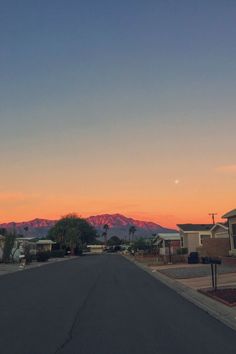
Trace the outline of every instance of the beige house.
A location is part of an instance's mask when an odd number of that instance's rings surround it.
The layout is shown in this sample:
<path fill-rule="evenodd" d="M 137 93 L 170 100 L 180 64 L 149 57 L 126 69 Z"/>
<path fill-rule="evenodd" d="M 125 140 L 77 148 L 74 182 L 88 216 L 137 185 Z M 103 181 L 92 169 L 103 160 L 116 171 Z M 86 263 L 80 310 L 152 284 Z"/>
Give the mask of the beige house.
<path fill-rule="evenodd" d="M 188 249 L 188 253 L 199 251 L 199 247 L 203 246 L 205 240 L 213 238 L 216 239 L 228 239 L 229 237 L 228 232 L 228 228 L 226 224 L 219 223 L 215 224 L 178 224 L 181 240 L 181 247 Z"/>
<path fill-rule="evenodd" d="M 103 252 L 105 248 L 105 246 L 103 245 L 98 245 L 94 244 L 96 245 L 88 245 L 87 247 L 89 251 L 90 252 L 95 254 L 99 254 L 103 253 Z"/>
<path fill-rule="evenodd" d="M 155 241 L 153 244 L 153 245 L 158 247 L 160 255 L 164 255 L 163 256 L 171 254 L 176 254 L 176 251 L 179 247 L 180 249 L 180 234 L 178 233 L 158 233 Z"/>
<path fill-rule="evenodd" d="M 228 220 L 229 233 L 230 243 L 230 250 L 229 255 L 234 256 L 236 256 L 236 209 L 230 211 L 229 212 L 222 216 L 222 218 L 224 218 Z"/>
<path fill-rule="evenodd" d="M 40 240 L 36 242 L 36 248 L 37 252 L 51 252 L 53 248 L 53 245 L 57 244 L 51 240 Z"/>
<path fill-rule="evenodd" d="M 212 227 L 211 231 L 212 235 L 212 238 L 220 239 L 224 238 L 225 239 L 229 239 L 229 232 L 228 228 L 227 223 L 217 223 Z"/>

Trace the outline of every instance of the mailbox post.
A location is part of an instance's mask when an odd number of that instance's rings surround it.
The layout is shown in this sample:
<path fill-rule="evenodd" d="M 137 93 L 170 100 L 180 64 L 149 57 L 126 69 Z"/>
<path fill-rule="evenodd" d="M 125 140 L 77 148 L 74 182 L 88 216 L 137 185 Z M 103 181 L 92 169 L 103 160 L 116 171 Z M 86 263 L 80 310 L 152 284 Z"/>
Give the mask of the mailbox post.
<path fill-rule="evenodd" d="M 214 290 L 215 292 L 217 289 L 217 265 L 220 265 L 222 263 L 221 259 L 217 258 L 209 258 L 208 262 L 211 266 L 211 271 L 212 283 L 212 287 Z"/>

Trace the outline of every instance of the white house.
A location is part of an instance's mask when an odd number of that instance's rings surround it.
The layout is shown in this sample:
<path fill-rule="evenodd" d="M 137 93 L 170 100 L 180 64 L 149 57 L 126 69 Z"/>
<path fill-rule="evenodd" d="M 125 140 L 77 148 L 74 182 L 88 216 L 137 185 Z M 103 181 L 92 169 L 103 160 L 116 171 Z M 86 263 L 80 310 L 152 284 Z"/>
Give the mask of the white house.
<path fill-rule="evenodd" d="M 229 235 L 230 241 L 230 255 L 235 256 L 236 256 L 236 209 L 234 209 L 223 215 L 222 218 L 224 218 L 228 220 Z"/>
<path fill-rule="evenodd" d="M 227 225 L 222 223 L 218 223 L 214 224 L 182 224 L 176 225 L 179 227 L 181 240 L 181 247 L 188 249 L 188 253 L 192 252 L 196 252 L 199 247 L 203 245 L 203 240 L 210 238 L 220 239 L 225 238 L 229 238 L 228 229 Z"/>
<path fill-rule="evenodd" d="M 171 254 L 175 254 L 177 248 L 180 248 L 180 234 L 178 233 L 159 233 L 158 232 L 157 237 L 153 245 L 156 246 L 158 246 L 160 253 L 160 255 L 169 255 L 169 251 Z"/>

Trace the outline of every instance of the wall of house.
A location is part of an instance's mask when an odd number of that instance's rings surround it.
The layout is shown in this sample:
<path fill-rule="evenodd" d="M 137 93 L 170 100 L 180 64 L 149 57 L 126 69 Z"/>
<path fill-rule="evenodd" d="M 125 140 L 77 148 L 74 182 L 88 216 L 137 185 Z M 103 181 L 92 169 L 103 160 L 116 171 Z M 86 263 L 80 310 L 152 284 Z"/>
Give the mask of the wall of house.
<path fill-rule="evenodd" d="M 197 250 L 199 253 L 201 257 L 220 257 L 229 256 L 230 246 L 229 238 L 210 238 L 208 239 L 204 239 L 202 242 L 202 246 L 198 247 Z"/>
<path fill-rule="evenodd" d="M 231 251 L 231 255 L 232 255 L 236 256 L 236 249 L 234 248 L 234 244 L 232 234 L 233 236 L 232 224 L 236 224 L 236 217 L 232 218 L 230 218 L 229 221 L 229 229 L 230 237 Z"/>
<path fill-rule="evenodd" d="M 181 247 L 187 248 L 185 247 L 188 247 L 184 244 L 186 244 L 186 239 L 185 239 L 183 231 L 179 230 L 180 238 L 180 243 Z"/>
<path fill-rule="evenodd" d="M 197 233 L 184 233 L 183 239 L 184 241 L 184 247 L 188 248 L 188 253 L 192 252 L 196 252 L 196 248 L 199 247 L 199 233 L 195 232 Z"/>
<path fill-rule="evenodd" d="M 180 248 L 180 241 L 178 240 L 172 240 L 170 243 L 170 251 L 172 255 L 176 254 L 177 252 L 176 250 Z M 159 249 L 160 255 L 169 255 L 169 248 L 166 243 L 167 242 L 163 242 L 162 248 L 161 246 Z"/>
<path fill-rule="evenodd" d="M 37 244 L 36 248 L 37 250 L 37 252 L 51 252 L 52 248 L 52 245 L 50 244 Z"/>
<path fill-rule="evenodd" d="M 221 226 L 217 226 L 213 231 L 212 229 L 212 237 L 215 238 L 227 238 L 227 239 L 229 238 L 229 234 L 228 230 L 226 230 L 222 227 Z"/>

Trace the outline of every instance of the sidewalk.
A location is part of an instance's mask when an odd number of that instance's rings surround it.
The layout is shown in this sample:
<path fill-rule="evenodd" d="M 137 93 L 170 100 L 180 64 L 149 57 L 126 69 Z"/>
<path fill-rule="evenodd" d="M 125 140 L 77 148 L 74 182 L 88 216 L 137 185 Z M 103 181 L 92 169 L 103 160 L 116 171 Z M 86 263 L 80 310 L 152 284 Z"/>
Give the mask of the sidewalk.
<path fill-rule="evenodd" d="M 199 285 L 205 287 L 209 287 L 210 280 L 205 277 L 196 278 L 192 279 L 174 279 L 167 276 L 155 269 L 161 267 L 155 267 L 151 268 L 147 266 L 136 261 L 130 257 L 125 256 L 126 259 L 132 262 L 152 276 L 163 283 L 167 286 L 175 291 L 186 299 L 194 304 L 209 314 L 229 327 L 236 331 L 236 307 L 229 307 L 202 294 L 197 291 Z M 233 274 L 221 274 L 221 281 L 227 282 L 228 277 L 233 276 Z M 236 278 L 236 274 L 234 272 L 234 282 Z M 193 282 L 196 282 L 195 286 Z"/>
<path fill-rule="evenodd" d="M 34 261 L 30 264 L 25 266 L 22 266 L 18 263 L 13 264 L 9 263 L 10 264 L 0 263 L 0 276 L 1 276 L 17 272 L 24 270 L 23 271 L 48 265 L 53 264 L 59 262 L 70 260 L 77 258 L 77 256 L 69 256 L 71 257 L 57 258 L 51 258 L 47 261 L 45 262 L 38 262 Z"/>

